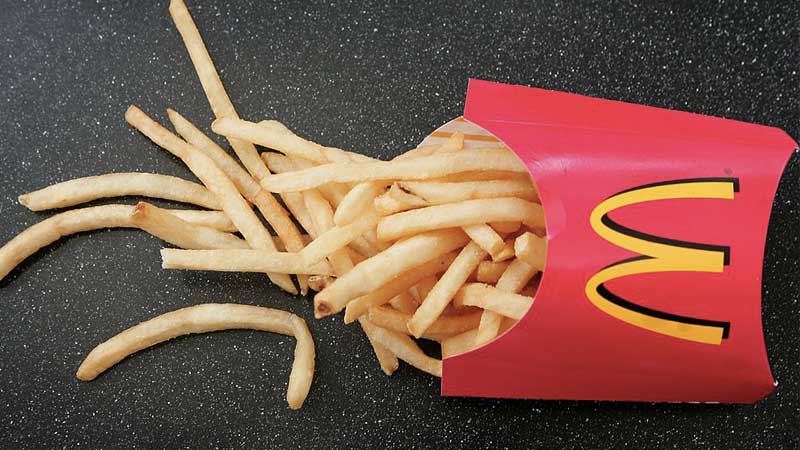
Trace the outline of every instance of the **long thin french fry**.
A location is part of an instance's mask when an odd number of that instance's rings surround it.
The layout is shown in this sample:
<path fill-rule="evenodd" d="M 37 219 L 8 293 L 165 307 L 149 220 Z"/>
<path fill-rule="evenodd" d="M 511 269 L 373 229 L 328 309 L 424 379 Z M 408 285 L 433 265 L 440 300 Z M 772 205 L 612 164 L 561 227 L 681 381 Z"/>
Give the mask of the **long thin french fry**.
<path fill-rule="evenodd" d="M 210 158 L 157 123 L 135 106 L 130 106 L 126 112 L 125 117 L 129 123 L 158 145 L 181 159 L 200 180 L 217 196 L 224 210 L 234 223 L 252 248 L 272 251 L 276 250 L 272 237 L 238 191 L 233 183 Z M 296 294 L 297 290 L 288 275 L 280 273 L 267 275 L 273 282 L 288 292 Z"/>
<path fill-rule="evenodd" d="M 497 282 L 496 287 L 499 290 L 511 293 L 519 293 L 533 277 L 539 271 L 518 258 L 514 259 L 505 270 Z M 476 339 L 476 345 L 483 345 L 498 336 L 502 325 L 503 316 L 491 310 L 484 310 Z"/>
<path fill-rule="evenodd" d="M 470 149 L 452 153 L 436 154 L 428 156 L 397 161 L 380 161 L 365 163 L 341 163 L 325 164 L 289 174 L 274 175 L 261 181 L 263 187 L 272 192 L 285 192 L 300 191 L 317 187 L 324 184 L 334 182 L 344 183 L 385 180 L 419 180 L 440 177 L 456 173 L 479 170 L 495 170 L 522 173 L 528 170 L 519 161 L 515 155 L 493 149 Z"/>
<path fill-rule="evenodd" d="M 213 112 L 217 118 L 228 117 L 238 118 L 238 115 L 225 89 L 199 32 L 183 0 L 171 0 L 169 10 L 175 24 L 183 40 Z M 231 138 L 229 141 L 236 154 L 250 173 L 256 180 L 260 180 L 270 175 L 254 146 L 250 142 Z"/>
<path fill-rule="evenodd" d="M 55 184 L 20 196 L 19 202 L 33 211 L 38 211 L 72 206 L 102 198 L 129 196 L 144 196 L 188 203 L 211 209 L 220 209 L 220 204 L 216 197 L 202 185 L 176 177 L 149 173 L 111 173 L 102 175 L 79 178 Z"/>
<path fill-rule="evenodd" d="M 379 288 L 366 295 L 357 298 L 347 304 L 344 319 L 344 323 L 350 323 L 367 313 L 370 307 L 379 306 L 389 302 L 394 297 L 408 290 L 424 279 L 446 270 L 452 263 L 456 256 L 456 252 L 452 252 L 411 269 L 401 274 Z"/>
<path fill-rule="evenodd" d="M 438 377 L 442 377 L 442 361 L 426 356 L 411 338 L 404 334 L 382 328 L 374 325 L 367 320 L 364 320 L 361 325 L 371 330 L 376 341 L 383 345 L 400 359 L 417 368 Z"/>
<path fill-rule="evenodd" d="M 234 232 L 239 231 L 227 215 L 222 211 L 205 211 L 197 210 L 175 209 L 168 209 L 167 211 L 183 220 L 196 225 L 199 225 L 215 229 L 219 231 L 228 232 Z"/>
<path fill-rule="evenodd" d="M 397 181 L 399 187 L 408 192 L 424 199 L 431 205 L 456 202 L 474 199 L 489 198 L 518 197 L 530 201 L 538 201 L 538 192 L 531 181 L 522 179 L 508 179 L 506 180 L 498 180 L 455 182 L 409 181 Z"/>
<path fill-rule="evenodd" d="M 281 273 L 288 274 L 332 275 L 333 271 L 327 261 L 323 261 L 308 267 L 300 261 L 294 253 L 276 252 L 261 250 L 233 249 L 197 250 L 161 249 L 162 268 L 169 269 L 204 270 L 212 271 Z"/>
<path fill-rule="evenodd" d="M 416 209 L 395 214 L 382 218 L 377 227 L 377 235 L 380 240 L 393 240 L 404 236 L 437 229 L 466 226 L 484 223 L 488 221 L 511 221 L 518 220 L 530 226 L 544 226 L 544 216 L 541 205 L 516 198 L 470 200 Z"/>
<path fill-rule="evenodd" d="M 91 381 L 100 374 L 130 355 L 149 347 L 182 335 L 202 333 L 233 329 L 252 329 L 293 336 L 297 339 L 294 358 L 287 391 L 287 401 L 292 409 L 300 409 L 308 393 L 312 382 L 315 363 L 315 352 L 313 339 L 303 319 L 284 311 L 261 307 L 235 304 L 201 304 L 169 312 L 129 328 L 94 348 L 79 367 L 76 376 L 83 381 Z"/>
<path fill-rule="evenodd" d="M 419 338 L 427 338 L 438 340 L 472 329 L 476 329 L 479 325 L 481 314 L 480 310 L 452 316 L 442 316 L 436 319 Z M 371 322 L 378 326 L 406 334 L 411 334 L 408 328 L 408 324 L 411 318 L 411 314 L 406 313 L 389 308 L 384 306 L 370 308 L 368 317 Z"/>
<path fill-rule="evenodd" d="M 432 260 L 453 250 L 462 247 L 468 240 L 467 236 L 460 230 L 441 230 L 433 232 L 420 234 L 399 242 L 375 256 L 364 261 L 315 296 L 315 316 L 319 318 L 342 310 L 349 301 L 380 287 L 404 272 L 416 266 Z"/>
<path fill-rule="evenodd" d="M 471 283 L 462 287 L 454 299 L 455 306 L 475 306 L 483 308 L 517 320 L 521 319 L 531 307 L 533 302 L 532 298 L 500 290 L 494 287 L 481 283 Z"/>
<path fill-rule="evenodd" d="M 419 338 L 439 318 L 447 305 L 453 298 L 466 281 L 469 275 L 477 268 L 480 261 L 486 257 L 487 253 L 474 242 L 470 242 L 461 251 L 454 261 L 428 294 L 412 317 L 408 324 L 408 328 L 412 335 Z"/>
<path fill-rule="evenodd" d="M 238 249 L 249 249 L 247 242 L 232 234 L 219 231 L 211 228 L 195 225 L 185 221 L 165 210 L 145 202 L 140 202 L 133 210 L 131 217 L 132 224 L 141 229 L 155 236 L 159 237 L 184 249 L 223 249 L 227 248 Z"/>
<path fill-rule="evenodd" d="M 370 327 L 369 324 L 364 325 L 365 317 L 359 318 L 359 322 L 372 347 L 382 369 L 386 375 L 391 376 L 399 366 L 399 360 L 394 354 L 376 340 L 374 336 L 375 331 L 374 327 Z"/>

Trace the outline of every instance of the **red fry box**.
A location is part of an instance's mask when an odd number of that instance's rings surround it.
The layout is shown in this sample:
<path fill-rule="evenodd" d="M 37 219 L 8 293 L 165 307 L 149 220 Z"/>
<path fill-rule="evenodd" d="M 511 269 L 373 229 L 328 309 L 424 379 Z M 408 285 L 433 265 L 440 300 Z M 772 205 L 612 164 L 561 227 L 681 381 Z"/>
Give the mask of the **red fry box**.
<path fill-rule="evenodd" d="M 471 146 L 491 145 L 494 136 L 514 151 L 528 168 L 537 185 L 545 213 L 548 244 L 546 264 L 532 307 L 518 324 L 493 341 L 472 351 L 444 359 L 441 392 L 446 396 L 684 402 L 754 402 L 769 394 L 775 385 L 768 362 L 762 330 L 761 293 L 764 246 L 773 198 L 784 166 L 797 144 L 779 129 L 724 119 L 526 87 L 470 80 L 463 117 L 434 132 L 427 140 L 445 137 L 450 130 L 469 125 L 489 132 L 466 136 Z"/>

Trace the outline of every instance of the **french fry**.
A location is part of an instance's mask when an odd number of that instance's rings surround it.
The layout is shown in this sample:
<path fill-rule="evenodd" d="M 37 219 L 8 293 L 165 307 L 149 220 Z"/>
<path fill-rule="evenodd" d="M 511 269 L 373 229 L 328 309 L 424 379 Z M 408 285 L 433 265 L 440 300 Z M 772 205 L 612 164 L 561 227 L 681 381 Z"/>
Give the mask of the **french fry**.
<path fill-rule="evenodd" d="M 319 232 L 324 233 L 334 228 L 333 219 L 333 212 L 331 206 L 316 189 L 311 189 L 303 192 L 305 203 L 314 224 L 315 229 Z M 341 277 L 350 271 L 354 266 L 346 250 L 343 246 L 327 255 L 336 276 Z"/>
<path fill-rule="evenodd" d="M 262 250 L 232 249 L 202 250 L 190 250 L 168 249 L 161 249 L 162 263 L 162 268 L 167 269 L 203 270 L 213 271 L 281 273 L 286 274 L 333 275 L 333 270 L 326 260 L 318 263 L 308 267 L 300 261 L 294 253 L 275 252 Z"/>
<path fill-rule="evenodd" d="M 517 197 L 529 201 L 538 202 L 538 194 L 536 188 L 530 180 L 520 179 L 506 179 L 499 180 L 452 182 L 416 181 L 400 181 L 396 182 L 400 189 L 408 193 L 423 199 L 430 205 L 458 202 L 467 200 L 491 198 Z"/>
<path fill-rule="evenodd" d="M 472 329 L 476 329 L 479 324 L 481 316 L 481 311 L 477 310 L 457 315 L 440 317 L 435 320 L 424 333 L 418 337 L 423 338 L 437 340 L 441 340 L 447 337 Z M 368 320 L 378 326 L 405 334 L 410 335 L 408 327 L 408 323 L 412 316 L 411 314 L 399 311 L 383 306 L 369 308 Z"/>
<path fill-rule="evenodd" d="M 517 232 L 523 224 L 518 221 L 514 222 L 493 222 L 489 224 L 493 229 L 499 233 L 504 233 L 508 234 Z"/>
<path fill-rule="evenodd" d="M 453 301 L 456 306 L 477 306 L 517 320 L 521 319 L 531 307 L 533 302 L 532 298 L 508 292 L 502 291 L 494 287 L 481 283 L 471 283 L 462 287 L 456 295 Z"/>
<path fill-rule="evenodd" d="M 494 258 L 496 256 L 503 250 L 505 243 L 502 237 L 489 226 L 486 224 L 477 224 L 461 227 L 470 238 L 474 242 L 485 251 Z"/>
<path fill-rule="evenodd" d="M 452 252 L 413 268 L 403 273 L 377 289 L 348 303 L 346 308 L 344 320 L 345 323 L 350 323 L 367 313 L 370 307 L 379 306 L 387 303 L 395 296 L 407 291 L 423 279 L 444 271 L 454 260 L 456 256 L 456 252 Z"/>
<path fill-rule="evenodd" d="M 317 294 L 314 299 L 315 309 L 315 316 L 319 318 L 341 311 L 349 301 L 378 288 L 404 272 L 416 266 L 432 260 L 464 245 L 468 239 L 461 230 L 440 230 L 432 232 L 420 234 L 399 242 L 375 256 L 364 261 L 356 266 L 344 276 L 340 277 L 330 286 Z"/>
<path fill-rule="evenodd" d="M 505 261 L 500 262 L 488 261 L 482 261 L 479 265 L 477 271 L 477 281 L 489 284 L 496 284 L 504 272 L 511 262 L 512 261 Z"/>
<path fill-rule="evenodd" d="M 217 118 L 228 117 L 238 118 L 237 113 L 225 89 L 199 32 L 183 0 L 171 0 L 169 10 L 175 25 L 181 36 L 210 105 L 214 114 Z M 250 174 L 257 180 L 261 180 L 270 174 L 253 145 L 249 142 L 233 138 L 228 138 L 231 146 Z"/>
<path fill-rule="evenodd" d="M 417 180 L 434 178 L 456 173 L 478 170 L 495 170 L 525 173 L 525 168 L 514 155 L 492 149 L 470 149 L 452 153 L 447 153 L 396 161 L 379 161 L 364 163 L 335 163 L 318 166 L 291 173 L 275 175 L 261 181 L 263 187 L 272 192 L 285 192 L 300 191 L 313 188 L 332 182 L 344 183 L 385 180 Z"/>
<path fill-rule="evenodd" d="M 179 336 L 233 329 L 251 329 L 276 333 L 295 337 L 297 341 L 287 392 L 287 401 L 292 409 L 300 408 L 308 394 L 313 378 L 315 362 L 315 352 L 313 339 L 304 320 L 285 311 L 261 307 L 235 304 L 202 304 L 169 312 L 129 328 L 95 347 L 84 360 L 77 371 L 76 377 L 83 381 L 90 381 L 125 358 L 139 351 Z"/>
<path fill-rule="evenodd" d="M 384 181 L 361 182 L 350 190 L 337 208 L 334 217 L 334 221 L 337 225 L 342 226 L 350 223 L 356 219 L 364 209 L 369 206 L 373 206 L 375 200 L 390 183 Z M 427 146 L 423 148 L 413 149 L 394 158 L 396 160 L 408 159 L 421 156 L 427 156 L 437 153 L 446 153 L 456 151 L 463 148 L 463 139 L 464 137 L 462 133 L 455 133 L 442 145 Z"/>
<path fill-rule="evenodd" d="M 495 256 L 491 257 L 494 262 L 501 262 L 509 260 L 515 256 L 514 243 L 514 239 L 506 239 L 504 246 Z"/>
<path fill-rule="evenodd" d="M 66 211 L 50 217 L 26 229 L 0 248 L 0 279 L 4 278 L 14 267 L 40 249 L 67 235 L 104 228 L 140 228 L 171 244 L 178 246 L 193 246 L 208 248 L 220 244 L 220 237 L 215 234 L 220 232 L 176 218 L 187 229 L 160 229 L 142 225 L 133 219 L 136 207 L 129 205 L 116 205 L 112 204 Z M 231 238 L 222 238 L 227 242 L 232 242 L 233 235 L 227 235 Z M 187 234 L 198 233 L 188 238 Z M 166 214 L 170 214 L 168 210 L 161 210 Z M 211 238 L 212 233 L 215 237 Z"/>
<path fill-rule="evenodd" d="M 488 221 L 513 221 L 518 220 L 530 226 L 543 225 L 544 219 L 541 205 L 516 198 L 501 198 L 499 199 L 480 199 L 427 207 L 403 212 L 382 218 L 378 224 L 377 235 L 379 240 L 392 240 L 409 235 L 437 229 L 466 226 L 484 223 Z"/>
<path fill-rule="evenodd" d="M 147 173 L 112 173 L 102 175 L 79 178 L 59 183 L 19 196 L 19 202 L 33 211 L 39 211 L 72 206 L 102 198 L 129 196 L 141 196 L 157 198 L 187 203 L 210 209 L 220 209 L 220 204 L 216 197 L 203 186 L 177 177 Z"/>
<path fill-rule="evenodd" d="M 185 221 L 165 210 L 148 203 L 139 202 L 133 210 L 131 217 L 132 224 L 152 235 L 161 237 L 166 241 L 185 249 L 249 249 L 250 247 L 244 240 L 232 234 L 218 231 L 211 228 L 195 225 Z"/>
<path fill-rule="evenodd" d="M 533 277 L 539 271 L 518 258 L 514 259 L 508 266 L 497 282 L 496 288 L 502 291 L 513 293 L 519 293 Z M 502 324 L 503 316 L 491 310 L 484 310 L 476 339 L 476 345 L 483 345 L 499 335 Z"/>
<path fill-rule="evenodd" d="M 542 271 L 545 265 L 547 246 L 546 240 L 530 232 L 526 232 L 515 239 L 515 253 L 517 257 L 536 269 Z"/>
<path fill-rule="evenodd" d="M 445 308 L 464 284 L 468 276 L 477 268 L 480 261 L 486 257 L 487 253 L 474 242 L 470 242 L 460 252 L 454 261 L 424 299 L 408 324 L 408 328 L 412 335 L 418 338 L 423 335 L 442 313 Z"/>
<path fill-rule="evenodd" d="M 343 226 L 352 223 L 361 214 L 364 209 L 373 205 L 376 197 L 384 190 L 387 185 L 385 182 L 364 182 L 356 185 L 348 192 L 339 204 L 334 215 L 334 223 L 338 226 Z"/>
<path fill-rule="evenodd" d="M 374 214 L 367 214 L 358 219 L 357 221 L 345 226 L 341 227 L 336 226 L 327 230 L 320 235 L 301 251 L 297 254 L 305 263 L 309 265 L 322 260 L 329 255 L 347 246 L 369 229 L 375 226 L 378 220 L 378 216 Z"/>
<path fill-rule="evenodd" d="M 366 316 L 359 318 L 359 322 L 372 347 L 382 369 L 386 375 L 391 376 L 399 366 L 399 360 L 394 354 L 376 340 L 374 336 L 375 331 L 374 327 L 370 327 L 368 323 L 365 327 Z"/>
<path fill-rule="evenodd" d="M 231 138 L 240 139 L 279 151 L 287 155 L 306 159 L 318 164 L 325 164 L 330 162 L 325 156 L 321 145 L 301 138 L 292 132 L 282 124 L 276 121 L 255 123 L 233 117 L 224 117 L 216 120 L 212 125 L 212 130 L 216 133 Z"/>
<path fill-rule="evenodd" d="M 172 109 L 167 109 L 169 119 L 178 134 L 185 140 L 213 160 L 216 165 L 229 177 L 243 196 L 250 201 L 262 190 L 260 185 L 248 172 L 214 141 L 187 119 Z"/>
<path fill-rule="evenodd" d="M 169 118 L 178 133 L 186 139 L 189 143 L 209 157 L 231 180 L 243 196 L 255 205 L 270 224 L 288 249 L 293 252 L 299 252 L 303 247 L 303 243 L 300 239 L 298 231 L 288 214 L 272 195 L 262 189 L 259 183 L 230 156 L 212 140 L 190 122 L 174 110 L 168 109 Z M 298 276 L 301 293 L 305 294 L 307 290 L 307 281 L 304 276 Z"/>
<path fill-rule="evenodd" d="M 441 347 L 442 357 L 446 358 L 463 353 L 478 347 L 475 341 L 478 331 L 477 329 L 472 329 L 462 333 L 452 336 L 446 338 L 441 341 Z"/>
<path fill-rule="evenodd" d="M 126 120 L 135 128 L 163 148 L 181 159 L 190 169 L 218 198 L 223 209 L 237 227 L 252 248 L 270 251 L 276 251 L 272 237 L 238 191 L 232 182 L 210 158 L 189 144 L 179 138 L 154 121 L 138 108 L 131 105 L 125 113 Z M 281 273 L 272 274 L 268 273 L 269 278 L 277 285 L 288 292 L 296 294 L 297 290 L 288 275 Z"/>
<path fill-rule="evenodd" d="M 370 323 L 367 319 L 360 322 L 363 327 L 370 330 L 375 341 L 386 347 L 390 351 L 400 359 L 417 368 L 438 377 L 442 377 L 442 361 L 426 356 L 411 338 L 404 334 L 382 328 Z"/>
<path fill-rule="evenodd" d="M 222 211 L 209 211 L 172 209 L 168 209 L 167 211 L 183 220 L 193 224 L 207 227 L 215 229 L 219 231 L 228 232 L 234 232 L 239 231 L 227 215 Z"/>
<path fill-rule="evenodd" d="M 375 198 L 374 203 L 375 208 L 378 213 L 384 216 L 411 209 L 429 206 L 427 202 L 421 198 L 411 194 L 404 192 L 395 183 L 390 186 L 389 190 Z"/>
<path fill-rule="evenodd" d="M 291 158 L 282 154 L 270 152 L 265 152 L 260 155 L 264 161 L 272 172 L 279 174 L 316 166 L 313 162 L 300 158 Z M 318 187 L 319 191 L 334 208 L 341 203 L 348 191 L 345 185 L 337 183 L 331 183 Z"/>
<path fill-rule="evenodd" d="M 409 315 L 414 313 L 419 305 L 418 304 L 408 291 L 405 291 L 390 299 L 389 303 L 394 309 L 398 311 Z"/>

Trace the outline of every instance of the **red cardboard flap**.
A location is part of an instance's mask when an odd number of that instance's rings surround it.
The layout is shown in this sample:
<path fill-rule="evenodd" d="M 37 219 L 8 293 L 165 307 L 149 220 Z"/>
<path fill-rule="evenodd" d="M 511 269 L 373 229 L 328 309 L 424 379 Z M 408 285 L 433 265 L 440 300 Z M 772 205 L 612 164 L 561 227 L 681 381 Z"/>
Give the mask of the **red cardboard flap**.
<path fill-rule="evenodd" d="M 520 156 L 536 181 L 547 220 L 548 253 L 546 267 L 532 309 L 512 330 L 485 346 L 444 360 L 442 395 L 528 398 L 657 401 L 753 402 L 771 393 L 774 385 L 766 354 L 761 321 L 761 279 L 764 246 L 772 201 L 784 166 L 796 145 L 782 130 L 735 121 L 533 88 L 470 80 L 464 117 L 494 134 Z"/>

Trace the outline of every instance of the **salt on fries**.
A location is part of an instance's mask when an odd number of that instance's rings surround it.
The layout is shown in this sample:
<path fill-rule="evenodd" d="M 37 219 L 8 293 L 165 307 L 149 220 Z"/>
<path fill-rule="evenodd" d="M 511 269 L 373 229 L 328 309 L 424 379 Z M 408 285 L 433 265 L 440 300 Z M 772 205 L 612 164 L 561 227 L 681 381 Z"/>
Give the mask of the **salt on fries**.
<path fill-rule="evenodd" d="M 166 313 L 127 329 L 94 348 L 87 356 L 77 371 L 76 377 L 83 381 L 91 381 L 108 369 L 130 355 L 152 346 L 169 340 L 179 336 L 233 329 L 250 329 L 281 334 L 295 337 L 296 343 L 293 363 L 289 379 L 286 398 L 291 409 L 299 409 L 305 401 L 313 379 L 315 360 L 315 349 L 313 339 L 305 322 L 302 318 L 284 311 L 262 307 L 234 304 L 201 304 Z"/>
<path fill-rule="evenodd" d="M 464 134 L 456 132 L 440 144 L 414 148 L 386 162 L 302 138 L 275 120 L 250 121 L 239 118 L 191 16 L 182 0 L 172 0 L 169 8 L 215 117 L 210 129 L 229 141 L 239 161 L 175 109 L 166 110 L 177 136 L 132 105 L 124 115 L 128 123 L 158 145 L 181 159 L 203 184 L 149 173 L 114 173 L 66 181 L 20 196 L 19 201 L 33 211 L 73 206 L 101 198 L 128 196 L 145 196 L 193 204 L 209 210 L 166 210 L 151 204 L 94 206 L 62 212 L 36 223 L 0 248 L 0 279 L 31 254 L 65 235 L 102 228 L 119 227 L 141 229 L 178 248 L 161 249 L 162 267 L 169 269 L 262 272 L 286 292 L 298 293 L 291 276 L 296 276 L 302 294 L 314 290 L 314 314 L 318 319 L 344 311 L 344 323 L 359 322 L 384 373 L 392 375 L 401 361 L 436 376 L 442 376 L 443 361 L 424 354 L 413 338 L 439 341 L 444 359 L 487 344 L 515 325 L 531 308 L 547 253 L 544 215 L 537 190 L 524 165 L 507 147 L 464 148 Z M 298 340 L 287 396 L 290 407 L 299 409 L 308 393 L 314 370 L 314 344 L 304 320 L 287 312 L 245 305 L 205 304 L 174 311 L 132 327 L 93 349 L 79 369 L 77 377 L 89 381 L 132 353 L 180 335 L 236 328 L 250 328 L 293 336 Z M 256 212 L 276 231 L 277 242 Z M 259 154 L 254 143 L 272 150 Z M 278 194 L 286 209 L 272 194 Z"/>

